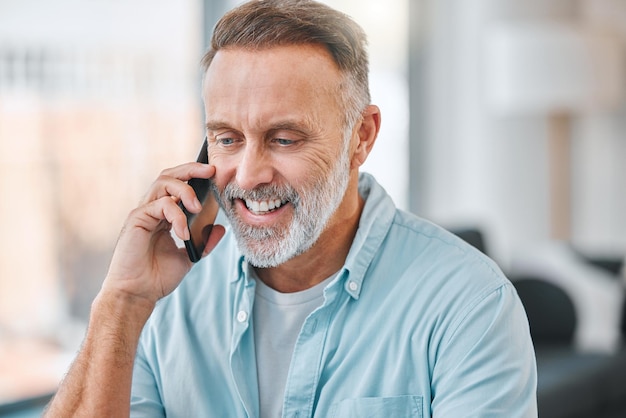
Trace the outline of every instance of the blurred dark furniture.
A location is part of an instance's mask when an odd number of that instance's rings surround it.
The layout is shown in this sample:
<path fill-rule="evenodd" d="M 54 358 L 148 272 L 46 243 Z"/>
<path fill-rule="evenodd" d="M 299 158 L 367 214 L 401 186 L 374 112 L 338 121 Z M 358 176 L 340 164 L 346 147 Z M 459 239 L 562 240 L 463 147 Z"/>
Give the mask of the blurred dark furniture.
<path fill-rule="evenodd" d="M 529 276 L 525 277 L 510 277 L 524 305 L 528 316 L 537 358 L 538 382 L 538 406 L 540 418 L 626 418 L 626 347 L 613 354 L 585 353 L 577 351 L 574 347 L 574 336 L 577 320 L 576 308 L 566 292 L 542 278 Z M 484 237 L 480 230 L 471 228 L 450 230 L 488 255 Z M 609 272 L 619 281 L 623 259 L 595 259 L 581 255 L 585 261 Z M 622 310 L 622 334 L 626 337 L 626 309 Z"/>

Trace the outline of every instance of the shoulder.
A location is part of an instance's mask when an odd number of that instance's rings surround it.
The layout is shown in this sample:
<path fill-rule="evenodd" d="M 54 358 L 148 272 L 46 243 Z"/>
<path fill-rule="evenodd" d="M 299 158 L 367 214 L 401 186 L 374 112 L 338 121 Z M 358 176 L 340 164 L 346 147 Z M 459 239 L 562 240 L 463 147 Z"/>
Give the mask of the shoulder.
<path fill-rule="evenodd" d="M 507 281 L 497 264 L 481 252 L 444 228 L 414 214 L 398 209 L 383 188 L 370 175 L 362 174 L 360 178 L 360 193 L 366 202 L 361 218 L 360 224 L 347 261 L 347 265 L 372 263 L 392 270 L 397 274 L 407 270 L 414 276 L 429 273 L 430 281 L 457 279 L 464 281 L 469 276 L 481 276 L 473 282 L 493 286 L 504 285 Z"/>
<path fill-rule="evenodd" d="M 390 228 L 377 257 L 368 280 L 384 282 L 379 285 L 392 289 L 398 303 L 406 305 L 406 309 L 422 321 L 429 323 L 430 332 L 437 334 L 442 342 L 451 340 L 458 329 L 466 326 L 468 321 L 473 321 L 478 334 L 497 318 L 515 317 L 515 321 L 526 327 L 522 304 L 512 284 L 495 262 L 477 249 L 455 235 L 439 226 L 411 214 L 397 210 Z"/>
<path fill-rule="evenodd" d="M 472 304 L 502 289 L 512 286 L 496 263 L 480 251 L 449 231 L 425 219 L 397 208 L 381 186 L 370 176 L 362 175 L 360 181 L 360 191 L 366 202 L 358 231 L 346 264 L 351 273 L 351 279 L 356 281 L 363 280 L 366 287 L 375 288 L 377 292 L 387 289 L 391 292 L 397 292 L 399 302 L 406 298 L 415 310 L 415 302 L 438 302 L 437 306 L 427 303 L 433 310 L 444 310 L 447 317 L 471 309 Z"/>
<path fill-rule="evenodd" d="M 395 253 L 395 259 L 402 262 L 415 273 L 428 274 L 431 281 L 437 281 L 439 286 L 449 280 L 468 289 L 476 285 L 493 289 L 510 283 L 499 267 L 494 261 L 476 248 L 452 233 L 438 225 L 412 214 L 397 209 L 382 250 L 390 253 L 390 257 Z"/>

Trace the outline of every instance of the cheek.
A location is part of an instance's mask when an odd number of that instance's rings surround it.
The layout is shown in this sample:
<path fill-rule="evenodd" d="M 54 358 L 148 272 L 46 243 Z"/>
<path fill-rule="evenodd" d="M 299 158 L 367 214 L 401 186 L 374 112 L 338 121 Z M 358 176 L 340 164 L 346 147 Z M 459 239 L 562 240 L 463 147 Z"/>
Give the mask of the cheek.
<path fill-rule="evenodd" d="M 210 153 L 209 160 L 210 164 L 214 165 L 216 169 L 216 172 L 212 180 L 221 192 L 227 184 L 233 179 L 236 172 L 236 164 L 232 157 L 223 155 L 218 153 Z"/>
<path fill-rule="evenodd" d="M 325 177 L 330 171 L 334 161 L 330 156 L 322 152 L 317 153 L 309 153 L 282 158 L 278 166 L 278 172 L 282 180 L 288 183 L 293 187 L 298 188 L 302 186 L 310 186 L 312 182 L 316 182 L 321 178 Z"/>
<path fill-rule="evenodd" d="M 336 137 L 334 140 L 321 143 L 313 149 L 305 157 L 306 164 L 310 167 L 310 169 L 319 173 L 328 173 L 333 169 L 340 158 L 344 147 L 344 141 Z"/>

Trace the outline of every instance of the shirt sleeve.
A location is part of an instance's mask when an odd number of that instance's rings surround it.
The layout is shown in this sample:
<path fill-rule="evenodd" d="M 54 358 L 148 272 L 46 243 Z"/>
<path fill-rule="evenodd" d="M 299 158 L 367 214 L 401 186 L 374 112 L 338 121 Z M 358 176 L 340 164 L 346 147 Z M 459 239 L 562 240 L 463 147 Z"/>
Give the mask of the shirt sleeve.
<path fill-rule="evenodd" d="M 436 418 L 457 417 L 499 417 L 522 418 L 537 417 L 536 384 L 536 362 L 526 314 L 513 286 L 508 283 L 470 303 L 464 314 L 441 342 L 432 378 L 432 416 Z"/>
<path fill-rule="evenodd" d="M 131 412 L 130 416 L 134 418 L 152 418 L 165 417 L 165 411 L 163 407 L 156 380 L 153 370 L 147 360 L 141 344 L 139 344 L 134 366 L 133 375 L 131 397 Z"/>

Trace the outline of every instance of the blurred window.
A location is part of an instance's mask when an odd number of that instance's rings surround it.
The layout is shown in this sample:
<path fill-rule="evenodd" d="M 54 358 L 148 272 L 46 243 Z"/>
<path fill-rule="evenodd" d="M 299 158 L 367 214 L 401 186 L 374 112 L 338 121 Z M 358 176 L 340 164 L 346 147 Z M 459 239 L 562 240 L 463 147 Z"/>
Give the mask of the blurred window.
<path fill-rule="evenodd" d="M 0 405 L 52 392 L 65 372 L 83 336 L 90 305 L 103 280 L 115 241 L 127 213 L 133 208 L 162 168 L 188 161 L 195 155 L 203 137 L 198 65 L 202 50 L 202 1 L 135 0 L 128 2 L 104 0 L 80 1 L 9 0 L 0 2 L 0 196 L 0 216 L 4 228 L 0 240 Z"/>

